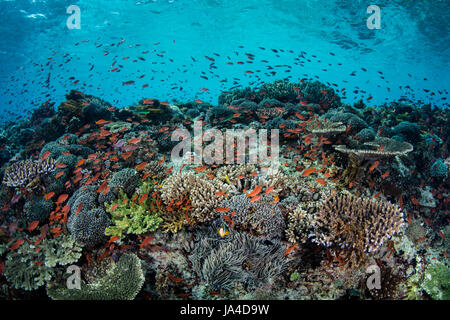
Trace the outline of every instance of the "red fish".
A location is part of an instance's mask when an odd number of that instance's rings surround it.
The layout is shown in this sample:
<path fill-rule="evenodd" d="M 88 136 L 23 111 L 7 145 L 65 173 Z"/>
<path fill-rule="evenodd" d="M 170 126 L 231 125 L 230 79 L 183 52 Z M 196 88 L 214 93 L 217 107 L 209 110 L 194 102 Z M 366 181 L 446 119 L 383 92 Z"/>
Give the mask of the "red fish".
<path fill-rule="evenodd" d="M 60 204 L 64 203 L 67 199 L 69 195 L 67 194 L 61 194 L 58 198 L 56 203 L 59 204 Z"/>
<path fill-rule="evenodd" d="M 31 232 L 36 229 L 36 228 L 39 224 L 39 221 L 34 221 L 30 223 L 28 227 L 28 231 Z"/>
<path fill-rule="evenodd" d="M 51 153 L 48 151 L 44 153 L 41 157 L 41 159 L 42 161 L 48 158 L 48 157 Z"/>
<path fill-rule="evenodd" d="M 151 243 L 154 238 L 153 236 L 147 236 L 142 242 L 139 246 L 141 247 L 139 248 L 141 248 Z"/>
<path fill-rule="evenodd" d="M 291 252 L 297 248 L 297 244 L 294 244 L 294 245 L 288 248 L 284 251 L 283 255 L 286 256 Z"/>
<path fill-rule="evenodd" d="M 369 168 L 369 172 L 371 172 L 378 167 L 379 163 L 379 161 L 375 161 L 373 165 Z"/>
<path fill-rule="evenodd" d="M 11 245 L 10 250 L 12 251 L 17 249 L 26 241 L 23 239 L 19 239 L 21 240 L 17 240 L 14 244 Z"/>
<path fill-rule="evenodd" d="M 314 168 L 310 168 L 306 169 L 304 172 L 303 170 L 302 177 L 304 177 L 308 176 L 316 171 L 316 169 Z"/>
<path fill-rule="evenodd" d="M 49 193 L 44 196 L 45 201 L 46 200 L 48 200 L 52 198 L 55 194 L 54 192 L 51 192 Z"/>

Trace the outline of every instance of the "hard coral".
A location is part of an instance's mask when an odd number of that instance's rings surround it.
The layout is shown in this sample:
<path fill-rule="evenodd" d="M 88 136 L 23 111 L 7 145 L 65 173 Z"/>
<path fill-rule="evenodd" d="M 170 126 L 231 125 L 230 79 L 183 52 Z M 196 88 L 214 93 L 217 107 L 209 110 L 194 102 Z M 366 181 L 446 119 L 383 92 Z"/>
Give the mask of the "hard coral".
<path fill-rule="evenodd" d="M 84 210 L 70 215 L 67 226 L 69 231 L 74 238 L 78 241 L 90 247 L 95 245 L 102 241 L 104 238 L 105 229 L 109 226 L 110 220 L 108 216 L 103 209 L 99 208 L 88 211 Z"/>
<path fill-rule="evenodd" d="M 231 219 L 234 223 L 235 227 L 242 230 L 249 231 L 255 235 L 270 239 L 281 239 L 282 232 L 285 228 L 284 218 L 280 209 L 277 204 L 273 203 L 273 199 L 268 196 L 264 196 L 255 202 L 251 202 L 249 197 L 246 195 L 236 195 L 222 202 L 219 206 L 230 209 L 222 216 L 223 225 L 229 225 L 226 221 Z M 224 220 L 223 216 L 227 216 L 229 218 Z"/>
<path fill-rule="evenodd" d="M 165 180 L 161 190 L 161 197 L 165 204 L 169 205 L 173 203 L 182 202 L 186 199 L 191 199 L 192 211 L 189 216 L 196 222 L 205 222 L 214 219 L 217 215 L 215 209 L 225 198 L 225 194 L 229 192 L 229 186 L 217 179 L 210 180 L 204 176 L 196 175 L 192 172 L 185 173 L 174 173 Z"/>
<path fill-rule="evenodd" d="M 106 275 L 97 279 L 90 283 L 82 283 L 80 290 L 66 288 L 64 285 L 58 285 L 52 284 L 47 286 L 47 295 L 54 300 L 133 300 L 140 291 L 145 280 L 140 259 L 134 253 L 126 253 L 121 256 L 119 260 L 108 269 Z"/>
<path fill-rule="evenodd" d="M 56 161 L 49 157 L 44 160 L 40 160 L 34 161 L 30 159 L 30 160 L 19 161 L 11 165 L 6 168 L 3 183 L 10 187 L 16 187 L 25 186 L 41 175 L 44 175 L 54 170 L 55 170 Z"/>
<path fill-rule="evenodd" d="M 155 231 L 163 220 L 158 213 L 156 206 L 154 203 L 154 199 L 147 199 L 142 202 L 140 201 L 136 203 L 137 195 L 133 201 L 121 190 L 117 200 L 107 205 L 106 206 L 111 215 L 113 225 L 105 229 L 105 235 L 112 236 L 116 235 L 121 236 L 125 234 L 142 234 L 148 232 Z"/>
<path fill-rule="evenodd" d="M 313 225 L 315 229 L 315 241 L 328 247 L 332 246 L 341 248 L 350 253 L 352 257 L 359 261 L 353 261 L 356 265 L 363 262 L 364 257 L 361 253 L 371 253 L 377 251 L 380 246 L 388 239 L 400 231 L 404 223 L 402 210 L 398 206 L 386 201 L 361 198 L 351 195 L 339 195 L 335 194 L 328 197 L 319 207 L 316 215 L 313 220 Z"/>

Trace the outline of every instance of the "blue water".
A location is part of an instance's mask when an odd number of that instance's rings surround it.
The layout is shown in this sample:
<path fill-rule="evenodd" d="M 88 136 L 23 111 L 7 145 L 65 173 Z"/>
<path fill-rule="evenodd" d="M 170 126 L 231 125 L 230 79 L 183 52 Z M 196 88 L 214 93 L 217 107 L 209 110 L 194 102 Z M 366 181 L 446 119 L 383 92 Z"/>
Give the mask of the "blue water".
<path fill-rule="evenodd" d="M 65 99 L 64 95 L 73 88 L 100 97 L 119 107 L 129 106 L 142 98 L 157 98 L 163 101 L 200 99 L 216 104 L 219 92 L 238 86 L 258 86 L 262 83 L 285 78 L 294 82 L 304 78 L 317 79 L 347 93 L 345 101 L 349 103 L 372 96 L 371 104 L 379 104 L 403 98 L 446 107 L 448 94 L 450 55 L 449 23 L 450 1 L 443 0 L 415 1 L 390 1 L 288 0 L 226 0 L 222 1 L 210 0 L 142 0 L 50 1 L 12 0 L 0 2 L 2 17 L 0 24 L 0 111 L 2 122 L 22 116 L 28 116 L 30 111 L 48 99 L 58 104 Z M 69 30 L 66 25 L 67 7 L 73 3 L 81 8 L 81 30 Z M 368 30 L 366 9 L 371 4 L 377 4 L 381 9 L 381 30 Z M 254 54 L 254 61 L 247 58 L 246 53 Z M 122 85 L 129 80 L 135 81 L 134 85 Z M 111 72 L 117 66 L 121 72 Z"/>

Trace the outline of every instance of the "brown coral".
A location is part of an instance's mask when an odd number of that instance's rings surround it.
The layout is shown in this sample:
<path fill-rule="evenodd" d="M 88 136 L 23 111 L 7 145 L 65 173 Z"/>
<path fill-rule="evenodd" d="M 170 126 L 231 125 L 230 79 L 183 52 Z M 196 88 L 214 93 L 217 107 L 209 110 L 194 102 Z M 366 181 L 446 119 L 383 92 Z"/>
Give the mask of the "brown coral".
<path fill-rule="evenodd" d="M 183 202 L 187 196 L 190 199 L 192 207 L 191 208 L 190 216 L 194 221 L 192 222 L 202 222 L 209 221 L 215 218 L 217 214 L 215 210 L 224 199 L 226 194 L 230 191 L 230 187 L 218 179 L 209 180 L 205 175 L 196 175 L 192 172 L 187 172 L 183 173 L 174 173 L 165 180 L 161 190 L 161 197 L 166 205 L 170 205 L 173 203 Z"/>
<path fill-rule="evenodd" d="M 341 248 L 345 251 L 340 254 L 346 264 L 350 263 L 355 266 L 360 264 L 364 261 L 364 257 L 363 253 L 371 253 L 377 251 L 380 246 L 389 238 L 400 231 L 403 225 L 403 214 L 399 206 L 393 204 L 382 200 L 366 199 L 358 197 L 349 194 L 347 195 L 330 195 L 319 207 L 316 215 L 314 218 L 313 223 L 315 230 L 315 241 L 328 247 Z"/>

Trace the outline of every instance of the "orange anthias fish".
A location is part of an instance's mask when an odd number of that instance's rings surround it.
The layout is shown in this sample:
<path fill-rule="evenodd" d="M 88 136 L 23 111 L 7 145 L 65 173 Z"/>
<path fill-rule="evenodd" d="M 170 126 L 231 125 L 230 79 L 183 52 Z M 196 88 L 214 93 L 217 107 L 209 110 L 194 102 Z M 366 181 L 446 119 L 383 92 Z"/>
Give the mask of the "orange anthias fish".
<path fill-rule="evenodd" d="M 63 169 L 67 167 L 67 164 L 63 163 L 57 163 L 55 167 L 59 169 Z"/>
<path fill-rule="evenodd" d="M 373 165 L 369 168 L 369 172 L 371 172 L 377 168 L 379 164 L 379 161 L 375 161 Z"/>
<path fill-rule="evenodd" d="M 143 162 L 135 166 L 135 168 L 137 171 L 141 171 L 142 170 L 146 167 L 147 163 L 148 162 Z"/>
<path fill-rule="evenodd" d="M 291 252 L 297 248 L 297 244 L 292 245 L 294 246 L 288 248 L 284 251 L 283 255 L 286 256 Z"/>
<path fill-rule="evenodd" d="M 49 151 L 47 152 L 46 152 L 42 155 L 41 159 L 42 161 L 48 158 L 48 157 L 51 153 Z"/>
<path fill-rule="evenodd" d="M 262 190 L 262 186 L 257 186 L 253 191 L 246 195 L 249 197 L 254 197 L 258 195 L 261 191 Z"/>
<path fill-rule="evenodd" d="M 64 175 L 64 171 L 60 171 L 62 172 L 58 172 L 55 176 L 55 179 L 58 179 Z"/>
<path fill-rule="evenodd" d="M 19 239 L 21 240 L 17 240 L 14 244 L 11 245 L 10 250 L 12 251 L 17 249 L 26 241 L 23 239 Z"/>
<path fill-rule="evenodd" d="M 304 177 L 308 176 L 316 171 L 316 169 L 314 168 L 310 168 L 306 169 L 304 172 L 303 170 L 302 177 Z"/>
<path fill-rule="evenodd" d="M 51 192 L 49 193 L 44 196 L 45 201 L 46 200 L 48 200 L 52 198 L 55 194 L 54 192 Z"/>
<path fill-rule="evenodd" d="M 381 178 L 383 178 L 383 179 L 387 177 L 390 173 L 391 172 L 387 171 L 382 175 L 381 174 Z"/>
<path fill-rule="evenodd" d="M 109 123 L 112 121 L 108 121 L 101 119 L 103 120 L 99 120 L 95 122 L 97 125 L 104 125 Z"/>
<path fill-rule="evenodd" d="M 230 208 L 218 207 L 217 207 L 214 209 L 218 212 L 226 212 L 230 211 Z"/>
<path fill-rule="evenodd" d="M 141 248 L 151 243 L 154 238 L 153 236 L 147 236 L 142 242 L 139 246 Z"/>
<path fill-rule="evenodd" d="M 65 202 L 69 196 L 68 194 L 61 194 L 58 198 L 56 203 L 59 204 L 61 204 Z"/>
<path fill-rule="evenodd" d="M 28 227 L 28 231 L 30 232 L 34 230 L 39 225 L 39 221 L 34 221 L 30 223 Z"/>
<path fill-rule="evenodd" d="M 185 278 L 178 278 L 171 276 L 168 272 L 167 275 L 171 281 L 172 281 L 176 283 L 182 282 L 184 279 Z"/>
<path fill-rule="evenodd" d="M 78 167 L 84 164 L 85 163 L 85 159 L 80 160 L 78 163 L 77 163 L 75 167 Z"/>
<path fill-rule="evenodd" d="M 133 144 L 137 144 L 142 140 L 139 138 L 134 138 L 129 140 L 128 139 L 128 143 Z"/>
<path fill-rule="evenodd" d="M 140 198 L 139 203 L 139 204 L 143 204 L 147 199 L 148 197 L 148 193 L 146 193 Z"/>

